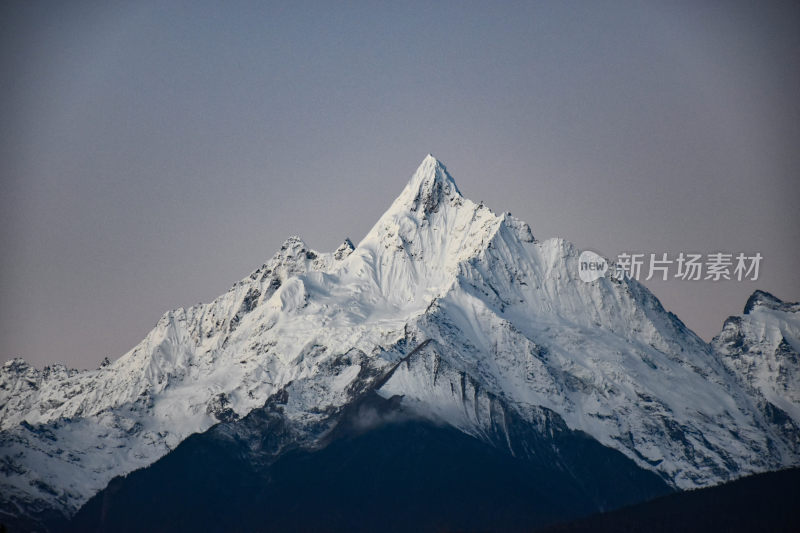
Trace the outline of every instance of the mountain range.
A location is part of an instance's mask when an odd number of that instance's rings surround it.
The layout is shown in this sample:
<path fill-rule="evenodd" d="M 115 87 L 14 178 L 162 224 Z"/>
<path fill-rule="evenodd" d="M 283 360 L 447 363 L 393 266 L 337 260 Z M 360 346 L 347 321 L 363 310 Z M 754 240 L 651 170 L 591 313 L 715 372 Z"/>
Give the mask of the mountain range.
<path fill-rule="evenodd" d="M 525 222 L 465 198 L 443 164 L 429 154 L 391 206 L 356 246 L 348 238 L 331 254 L 311 250 L 299 237 L 290 237 L 272 258 L 212 302 L 166 312 L 147 336 L 127 354 L 94 370 L 73 370 L 57 364 L 40 370 L 14 358 L 0 368 L 0 521 L 18 530 L 186 530 L 200 527 L 224 530 L 520 530 L 612 509 L 676 491 L 710 486 L 752 474 L 800 465 L 800 306 L 756 290 L 739 316 L 730 317 L 710 344 L 700 339 L 636 280 L 605 275 L 588 283 L 578 277 L 578 248 L 561 238 L 538 240 Z"/>

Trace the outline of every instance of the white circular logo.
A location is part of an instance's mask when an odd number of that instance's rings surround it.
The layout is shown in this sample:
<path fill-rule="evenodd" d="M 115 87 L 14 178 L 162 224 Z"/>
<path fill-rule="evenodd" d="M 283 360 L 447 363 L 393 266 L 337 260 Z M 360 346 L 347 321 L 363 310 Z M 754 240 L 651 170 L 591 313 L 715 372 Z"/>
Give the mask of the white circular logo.
<path fill-rule="evenodd" d="M 579 278 L 585 282 L 591 282 L 603 277 L 608 268 L 608 263 L 605 258 L 594 252 L 586 250 L 582 252 L 579 257 Z"/>

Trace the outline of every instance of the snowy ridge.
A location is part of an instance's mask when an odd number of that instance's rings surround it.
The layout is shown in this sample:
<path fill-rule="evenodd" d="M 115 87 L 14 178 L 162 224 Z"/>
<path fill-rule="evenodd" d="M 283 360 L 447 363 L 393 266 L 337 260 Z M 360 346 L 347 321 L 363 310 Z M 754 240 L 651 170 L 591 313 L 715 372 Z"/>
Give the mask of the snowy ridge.
<path fill-rule="evenodd" d="M 508 214 L 499 215 L 463 197 L 446 168 L 429 154 L 396 200 L 356 247 L 348 240 L 329 255 L 310 250 L 299 238 L 291 237 L 274 257 L 213 302 L 168 312 L 138 346 L 106 367 L 82 372 L 52 366 L 40 372 L 15 359 L 0 369 L 0 510 L 31 515 L 48 508 L 70 515 L 114 477 L 155 462 L 192 433 L 203 432 L 219 421 L 237 420 L 277 395 L 286 395 L 285 423 L 309 447 L 324 436 L 329 413 L 353 401 L 360 391 L 381 379 L 379 394 L 399 398 L 420 415 L 478 436 L 499 425 L 488 398 L 497 399 L 535 426 L 544 409 L 658 474 L 678 488 L 705 486 L 745 474 L 800 463 L 797 424 L 770 418 L 752 387 L 730 372 L 730 366 L 635 281 L 615 281 L 608 277 L 586 284 L 577 277 L 578 250 L 562 239 L 535 240 L 528 225 Z M 787 381 L 772 396 L 797 399 L 797 382 Z M 772 388 L 773 373 L 759 373 L 758 390 Z M 778 311 L 756 312 L 751 316 L 772 325 Z M 793 349 L 797 350 L 797 332 L 780 325 Z"/>

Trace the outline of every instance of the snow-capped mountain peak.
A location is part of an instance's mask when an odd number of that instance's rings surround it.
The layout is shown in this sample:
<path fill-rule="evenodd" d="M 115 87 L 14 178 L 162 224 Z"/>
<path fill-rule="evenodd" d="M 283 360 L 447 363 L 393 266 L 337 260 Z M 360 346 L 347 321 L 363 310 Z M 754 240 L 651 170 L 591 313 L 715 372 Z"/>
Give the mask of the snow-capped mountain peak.
<path fill-rule="evenodd" d="M 790 417 L 796 425 L 800 426 L 800 302 L 786 302 L 765 291 L 757 290 L 748 298 L 743 314 L 727 318 L 721 332 L 712 340 L 712 344 L 724 364 L 755 394 L 767 402 L 765 408 L 773 418 Z"/>
<path fill-rule="evenodd" d="M 748 299 L 744 308 L 743 314 L 749 314 L 757 308 L 769 309 L 778 311 L 793 312 L 800 311 L 800 306 L 796 303 L 787 303 L 768 292 L 756 289 Z"/>
<path fill-rule="evenodd" d="M 445 166 L 433 156 L 428 154 L 410 180 L 407 185 L 390 210 L 395 208 L 400 209 L 405 207 L 415 212 L 420 211 L 423 216 L 428 215 L 436 211 L 443 202 L 450 202 L 462 196 L 455 182 L 448 172 Z"/>
<path fill-rule="evenodd" d="M 492 234 L 498 229 L 503 219 L 487 208 L 463 197 L 455 182 L 441 163 L 429 154 L 424 160 L 400 194 L 358 245 L 352 255 L 344 262 L 350 272 L 359 272 L 359 276 L 348 276 L 348 283 L 359 285 L 366 282 L 380 293 L 380 299 L 391 306 L 424 308 L 454 282 L 459 263 L 477 254 L 487 246 Z"/>
<path fill-rule="evenodd" d="M 290 237 L 271 259 L 210 303 L 167 312 L 139 345 L 116 361 L 97 370 L 39 372 L 16 360 L 0 368 L 0 450 L 5 464 L 0 480 L 1 508 L 47 507 L 69 515 L 113 477 L 153 463 L 191 435 L 221 422 L 232 423 L 280 397 L 282 424 L 297 446 L 318 446 L 335 422 L 335 415 L 371 387 L 390 399 L 396 397 L 419 415 L 483 439 L 503 426 L 498 410 L 533 426 L 544 417 L 622 453 L 641 468 L 652 470 L 674 487 L 694 487 L 798 462 L 800 447 L 794 422 L 775 421 L 759 407 L 759 399 L 732 377 L 709 346 L 666 310 L 646 288 L 634 281 L 602 278 L 587 284 L 577 276 L 578 249 L 562 239 L 535 240 L 528 224 L 507 214 L 499 215 L 463 196 L 443 164 L 429 154 L 396 199 L 356 247 L 348 238 L 332 253 L 315 252 L 298 237 Z M 774 325 L 774 297 L 758 295 L 748 317 Z"/>

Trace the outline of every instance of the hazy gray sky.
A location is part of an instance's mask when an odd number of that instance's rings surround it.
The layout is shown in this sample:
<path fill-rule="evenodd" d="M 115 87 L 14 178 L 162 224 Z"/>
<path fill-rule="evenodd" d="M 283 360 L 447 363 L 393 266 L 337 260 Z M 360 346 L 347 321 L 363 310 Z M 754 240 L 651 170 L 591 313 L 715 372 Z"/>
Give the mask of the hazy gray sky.
<path fill-rule="evenodd" d="M 400 191 L 425 154 L 431 151 L 447 165 L 465 195 L 528 221 L 539 239 L 558 235 L 612 257 L 621 251 L 761 252 L 764 258 L 759 282 L 669 282 L 649 285 L 667 307 L 708 340 L 728 315 L 739 313 L 754 288 L 766 289 L 785 299 L 800 300 L 800 210 L 800 9 L 797 2 L 508 2 L 396 3 L 148 1 L 47 2 L 6 0 L 0 8 L 0 251 L 0 356 L 89 367 L 130 350 L 168 309 L 210 300 L 269 258 L 289 234 L 300 234 L 315 250 L 331 251 L 347 236 L 358 242 Z"/>

